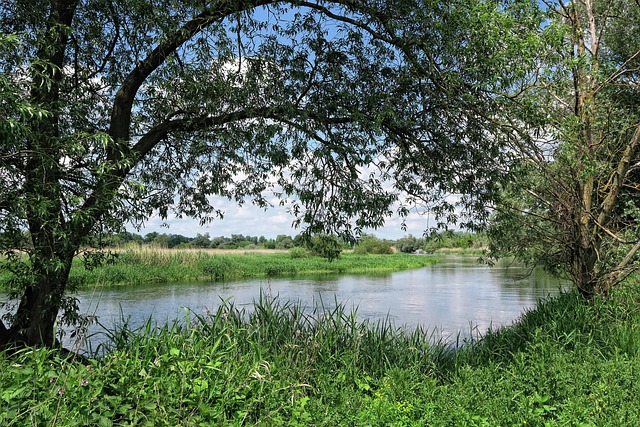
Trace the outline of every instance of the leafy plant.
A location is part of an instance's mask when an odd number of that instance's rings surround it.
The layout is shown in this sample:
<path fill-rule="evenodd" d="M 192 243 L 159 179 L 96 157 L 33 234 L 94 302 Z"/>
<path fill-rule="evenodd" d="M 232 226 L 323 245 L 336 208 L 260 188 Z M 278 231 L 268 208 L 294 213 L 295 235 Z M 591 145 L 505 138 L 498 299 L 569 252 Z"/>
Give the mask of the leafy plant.
<path fill-rule="evenodd" d="M 387 241 L 378 239 L 374 236 L 364 235 L 360 240 L 354 248 L 354 253 L 359 254 L 389 254 L 393 253 L 393 249 L 391 243 Z"/>

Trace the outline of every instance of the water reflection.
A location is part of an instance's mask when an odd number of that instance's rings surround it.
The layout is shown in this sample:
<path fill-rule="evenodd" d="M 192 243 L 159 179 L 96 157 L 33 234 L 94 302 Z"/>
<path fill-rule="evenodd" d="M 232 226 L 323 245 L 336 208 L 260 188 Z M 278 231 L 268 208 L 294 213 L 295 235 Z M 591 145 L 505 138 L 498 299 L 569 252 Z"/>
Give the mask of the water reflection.
<path fill-rule="evenodd" d="M 101 323 L 108 327 L 119 323 L 123 315 L 130 316 L 130 327 L 140 325 L 150 316 L 159 323 L 183 317 L 184 307 L 201 314 L 217 309 L 222 300 L 230 300 L 237 306 L 251 306 L 261 293 L 287 301 L 300 302 L 308 308 L 321 301 L 330 310 L 337 300 L 348 309 L 357 308 L 359 318 L 380 319 L 389 316 L 398 326 L 405 325 L 410 328 L 420 325 L 430 330 L 437 329 L 444 336 L 467 334 L 473 327 L 482 332 L 491 326 L 496 327 L 511 323 L 540 299 L 557 293 L 561 287 L 558 282 L 540 271 L 530 272 L 520 266 L 504 262 L 493 267 L 478 264 L 475 258 L 446 257 L 437 265 L 421 269 L 376 276 L 324 276 L 308 278 L 259 280 L 207 283 L 179 283 L 162 285 L 126 287 L 82 292 L 78 295 L 82 312 L 99 316 Z"/>

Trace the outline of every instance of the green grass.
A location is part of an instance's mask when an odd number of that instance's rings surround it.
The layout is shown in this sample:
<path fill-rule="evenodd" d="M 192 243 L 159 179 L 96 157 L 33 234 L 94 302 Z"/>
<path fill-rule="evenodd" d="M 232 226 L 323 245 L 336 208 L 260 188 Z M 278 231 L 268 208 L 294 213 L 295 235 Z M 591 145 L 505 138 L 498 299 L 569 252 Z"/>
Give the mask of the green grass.
<path fill-rule="evenodd" d="M 303 312 L 302 305 L 263 298 L 248 312 L 226 304 L 213 314 L 153 330 L 151 321 L 135 332 L 125 326 L 112 333 L 102 356 L 86 364 L 63 358 L 53 350 L 23 350 L 11 357 L 0 354 L 0 426 L 67 426 L 76 425 L 133 426 L 217 425 L 360 426 L 637 426 L 640 416 L 640 285 L 617 289 L 609 299 L 586 302 L 570 292 L 544 302 L 511 326 L 474 339 L 457 348 L 432 342 L 432 335 L 421 328 L 409 333 L 387 322 L 360 322 L 342 307 Z"/>
<path fill-rule="evenodd" d="M 378 273 L 424 267 L 438 262 L 436 257 L 422 257 L 405 254 L 379 255 L 357 255 L 348 253 L 331 262 L 321 257 L 301 256 L 298 252 L 254 253 L 238 253 L 224 254 L 201 251 L 173 250 L 128 250 L 117 254 L 113 261 L 87 271 L 78 259 L 72 270 L 70 280 L 79 287 L 102 285 L 110 286 L 125 284 L 158 283 L 195 280 L 225 280 L 311 274 L 362 273 Z"/>
<path fill-rule="evenodd" d="M 487 248 L 438 248 L 429 253 L 432 253 L 438 255 L 447 255 L 470 256 L 474 256 L 479 257 L 487 254 Z"/>

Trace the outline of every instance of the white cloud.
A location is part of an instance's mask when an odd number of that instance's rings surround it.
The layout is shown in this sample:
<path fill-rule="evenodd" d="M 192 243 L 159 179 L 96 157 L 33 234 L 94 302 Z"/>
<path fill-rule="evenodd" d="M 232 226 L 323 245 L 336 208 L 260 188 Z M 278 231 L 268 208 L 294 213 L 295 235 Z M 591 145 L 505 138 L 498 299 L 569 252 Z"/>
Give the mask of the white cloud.
<path fill-rule="evenodd" d="M 212 236 L 229 236 L 233 234 L 240 234 L 254 236 L 264 236 L 271 239 L 281 234 L 293 236 L 297 235 L 301 230 L 292 228 L 293 217 L 284 207 L 276 205 L 266 210 L 250 204 L 239 206 L 233 202 L 223 198 L 214 198 L 215 205 L 224 212 L 224 218 L 215 220 L 211 223 L 200 226 L 197 220 L 190 218 L 177 218 L 171 214 L 166 221 L 168 227 L 162 226 L 165 222 L 158 217 L 151 217 L 142 229 L 138 231 L 131 229 L 131 231 L 144 235 L 151 232 L 183 235 L 191 237 L 208 232 Z M 407 228 L 404 232 L 401 227 L 402 219 L 397 216 L 388 219 L 384 228 L 365 231 L 381 238 L 398 239 L 406 235 L 411 234 L 417 237 L 421 236 L 428 224 L 426 217 L 416 212 L 411 212 L 405 220 Z"/>

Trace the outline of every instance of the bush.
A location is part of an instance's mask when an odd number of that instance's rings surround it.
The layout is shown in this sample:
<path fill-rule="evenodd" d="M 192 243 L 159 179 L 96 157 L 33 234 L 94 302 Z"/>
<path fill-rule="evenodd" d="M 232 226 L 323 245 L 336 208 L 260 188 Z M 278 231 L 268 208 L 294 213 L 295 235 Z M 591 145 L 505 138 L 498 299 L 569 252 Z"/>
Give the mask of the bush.
<path fill-rule="evenodd" d="M 319 256 L 330 260 L 338 259 L 342 250 L 341 246 L 336 236 L 325 234 L 316 234 L 307 243 L 307 247 L 312 255 Z"/>
<path fill-rule="evenodd" d="M 295 247 L 290 249 L 289 249 L 288 253 L 292 259 L 295 259 L 304 258 L 308 256 L 307 250 L 301 247 Z"/>
<path fill-rule="evenodd" d="M 453 249 L 464 250 L 475 249 L 480 250 L 488 245 L 488 241 L 486 235 L 481 233 L 477 234 L 457 231 L 455 232 L 450 231 L 448 232 L 442 232 L 434 235 L 427 240 L 424 245 L 424 250 L 428 253 L 433 253 L 439 250 L 446 249 Z"/>
<path fill-rule="evenodd" d="M 373 236 L 364 236 L 357 245 L 354 249 L 354 253 L 359 254 L 390 254 L 395 253 L 390 242 L 385 240 L 381 240 Z"/>
<path fill-rule="evenodd" d="M 396 241 L 395 247 L 401 252 L 406 253 L 412 253 L 422 248 L 424 244 L 424 239 L 418 239 L 411 235 L 408 235 Z"/>

